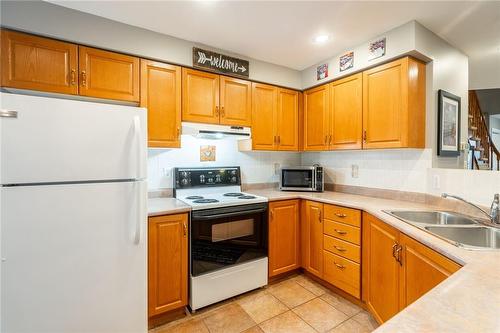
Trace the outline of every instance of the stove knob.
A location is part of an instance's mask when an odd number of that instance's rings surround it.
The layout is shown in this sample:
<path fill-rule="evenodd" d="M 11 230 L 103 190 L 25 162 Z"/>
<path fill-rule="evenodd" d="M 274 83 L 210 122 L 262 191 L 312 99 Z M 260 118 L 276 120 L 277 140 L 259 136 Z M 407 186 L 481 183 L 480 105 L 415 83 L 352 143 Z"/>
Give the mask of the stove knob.
<path fill-rule="evenodd" d="M 208 184 L 209 183 L 213 183 L 213 181 L 214 181 L 212 177 L 211 177 L 207 179 Z"/>
<path fill-rule="evenodd" d="M 231 175 L 235 176 L 236 174 L 236 170 L 232 170 L 231 173 Z"/>
<path fill-rule="evenodd" d="M 188 176 L 188 172 L 186 171 L 181 171 L 180 174 L 181 178 L 187 178 Z"/>
<path fill-rule="evenodd" d="M 188 185 L 188 179 L 184 178 L 182 179 L 181 180 L 181 185 L 185 186 Z"/>
<path fill-rule="evenodd" d="M 234 175 L 232 178 L 231 176 L 231 181 L 232 183 L 236 183 L 237 181 L 237 179 Z"/>
<path fill-rule="evenodd" d="M 220 175 L 216 175 L 215 182 L 221 182 L 221 176 Z"/>
<path fill-rule="evenodd" d="M 201 184 L 205 183 L 205 176 L 204 175 L 200 175 L 200 183 L 203 183 Z"/>

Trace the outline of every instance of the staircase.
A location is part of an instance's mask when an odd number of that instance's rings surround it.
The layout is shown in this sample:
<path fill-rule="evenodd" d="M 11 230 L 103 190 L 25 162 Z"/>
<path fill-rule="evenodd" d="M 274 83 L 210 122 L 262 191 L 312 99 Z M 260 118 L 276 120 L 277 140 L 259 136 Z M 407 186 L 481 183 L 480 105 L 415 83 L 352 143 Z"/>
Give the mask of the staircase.
<path fill-rule="evenodd" d="M 478 99 L 475 91 L 471 90 L 469 93 L 469 111 L 468 116 L 469 128 L 468 138 L 470 149 L 468 159 L 468 169 L 491 170 L 500 170 L 500 153 L 495 146 L 492 140 L 484 117 L 481 111 Z"/>

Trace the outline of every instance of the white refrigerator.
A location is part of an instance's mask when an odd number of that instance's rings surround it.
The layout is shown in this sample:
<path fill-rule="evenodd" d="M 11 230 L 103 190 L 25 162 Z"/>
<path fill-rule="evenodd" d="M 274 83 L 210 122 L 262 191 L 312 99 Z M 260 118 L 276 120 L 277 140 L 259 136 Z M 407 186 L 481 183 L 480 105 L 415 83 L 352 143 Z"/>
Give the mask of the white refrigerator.
<path fill-rule="evenodd" d="M 6 93 L 0 94 L 0 227 L 1 288 L 0 319 L 1 332 L 100 332 L 147 332 L 147 231 L 146 138 L 146 109 L 135 107 Z"/>

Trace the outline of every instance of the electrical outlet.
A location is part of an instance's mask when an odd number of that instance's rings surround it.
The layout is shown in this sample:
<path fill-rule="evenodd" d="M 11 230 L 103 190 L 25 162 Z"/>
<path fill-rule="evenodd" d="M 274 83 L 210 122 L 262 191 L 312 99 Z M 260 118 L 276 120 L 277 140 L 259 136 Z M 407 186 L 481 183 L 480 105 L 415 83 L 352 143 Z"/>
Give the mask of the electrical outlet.
<path fill-rule="evenodd" d="M 274 163 L 274 171 L 275 175 L 279 175 L 281 167 L 280 163 Z"/>
<path fill-rule="evenodd" d="M 440 176 L 438 175 L 434 175 L 433 178 L 433 188 L 437 190 L 441 189 L 440 188 Z"/>
<path fill-rule="evenodd" d="M 359 166 L 355 164 L 351 165 L 351 177 L 354 178 L 358 178 L 359 176 Z"/>

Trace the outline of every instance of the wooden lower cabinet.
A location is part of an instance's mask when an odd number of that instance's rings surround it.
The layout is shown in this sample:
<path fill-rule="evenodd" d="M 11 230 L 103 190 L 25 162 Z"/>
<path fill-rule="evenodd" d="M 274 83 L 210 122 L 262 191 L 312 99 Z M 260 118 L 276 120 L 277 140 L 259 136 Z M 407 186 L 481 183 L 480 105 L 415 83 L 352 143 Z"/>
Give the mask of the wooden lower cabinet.
<path fill-rule="evenodd" d="M 148 313 L 149 317 L 161 314 L 187 305 L 188 299 L 188 214 L 176 214 L 154 217 L 150 217 L 148 224 Z"/>
<path fill-rule="evenodd" d="M 400 239 L 400 243 L 402 247 L 402 261 L 403 263 L 401 275 L 401 283 L 404 288 L 401 296 L 402 306 L 405 307 L 412 303 L 455 272 L 461 268 L 461 266 L 424 245 L 401 233 Z"/>
<path fill-rule="evenodd" d="M 302 245 L 304 249 L 305 260 L 303 261 L 304 267 L 307 271 L 321 278 L 323 277 L 323 205 L 324 204 L 312 201 L 305 201 L 303 207 L 305 211 L 303 215 L 305 220 L 302 224 L 304 228 L 300 231 L 305 233 Z"/>
<path fill-rule="evenodd" d="M 461 266 L 424 245 L 416 241 L 367 213 L 363 213 L 363 298 L 375 318 L 381 323 L 386 321 L 458 270 Z"/>
<path fill-rule="evenodd" d="M 300 267 L 299 218 L 299 200 L 287 200 L 285 201 L 270 202 L 269 207 L 269 275 L 270 277 L 296 269 Z"/>

